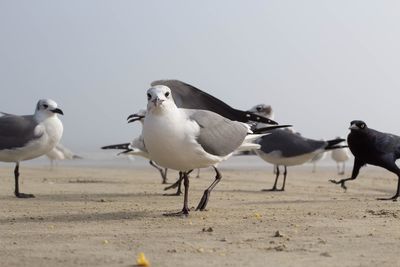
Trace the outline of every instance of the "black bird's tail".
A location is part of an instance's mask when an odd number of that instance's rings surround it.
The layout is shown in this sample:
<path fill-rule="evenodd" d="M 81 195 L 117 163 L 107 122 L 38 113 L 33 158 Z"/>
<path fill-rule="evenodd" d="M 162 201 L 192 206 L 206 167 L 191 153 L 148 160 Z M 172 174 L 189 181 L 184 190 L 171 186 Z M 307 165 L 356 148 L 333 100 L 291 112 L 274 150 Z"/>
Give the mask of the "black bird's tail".
<path fill-rule="evenodd" d="M 121 143 L 123 144 L 119 144 L 104 146 L 100 148 L 102 149 L 114 149 L 125 150 L 129 149 L 129 147 L 130 143 Z"/>

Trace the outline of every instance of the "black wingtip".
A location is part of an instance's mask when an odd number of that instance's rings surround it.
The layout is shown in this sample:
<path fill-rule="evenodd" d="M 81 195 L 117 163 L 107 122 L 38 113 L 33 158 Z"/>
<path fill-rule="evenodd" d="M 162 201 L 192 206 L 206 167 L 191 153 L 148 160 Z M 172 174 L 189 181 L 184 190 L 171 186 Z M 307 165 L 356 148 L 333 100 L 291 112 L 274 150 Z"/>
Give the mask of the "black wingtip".
<path fill-rule="evenodd" d="M 245 112 L 246 121 L 250 121 L 262 123 L 274 125 L 278 125 L 278 122 L 275 121 L 259 115 L 257 115 L 253 113 L 249 112 Z"/>
<path fill-rule="evenodd" d="M 119 144 L 104 146 L 100 148 L 102 149 L 128 149 L 130 144 L 131 143 L 121 143 L 123 144 Z"/>
<path fill-rule="evenodd" d="M 292 127 L 292 125 L 272 125 L 274 126 L 269 126 L 256 129 L 252 130 L 254 134 L 259 134 L 263 133 L 276 129 L 283 128 Z"/>

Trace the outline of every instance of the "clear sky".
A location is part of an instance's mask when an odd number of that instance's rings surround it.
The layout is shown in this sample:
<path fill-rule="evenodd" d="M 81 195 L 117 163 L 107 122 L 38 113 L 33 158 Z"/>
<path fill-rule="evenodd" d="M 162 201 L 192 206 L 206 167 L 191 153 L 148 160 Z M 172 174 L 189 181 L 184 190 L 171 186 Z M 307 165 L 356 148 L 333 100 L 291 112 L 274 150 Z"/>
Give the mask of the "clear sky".
<path fill-rule="evenodd" d="M 213 1 L 110 1 L 94 0 L 42 1 L 0 0 L 0 110 L 16 114 L 31 114 L 39 98 L 53 98 L 66 114 L 62 118 L 65 128 L 62 143 L 76 151 L 95 151 L 99 146 L 130 140 L 140 132 L 140 125 L 126 124 L 126 116 L 146 106 L 146 91 L 151 81 L 161 79 L 178 79 L 194 85 L 214 95 L 236 108 L 247 109 L 255 104 L 268 103 L 275 109 L 275 120 L 292 125 L 305 136 L 318 139 L 347 135 L 349 122 L 354 119 L 364 119 L 371 128 L 400 134 L 399 104 L 400 100 L 400 1 L 340 1 L 283 1 Z"/>

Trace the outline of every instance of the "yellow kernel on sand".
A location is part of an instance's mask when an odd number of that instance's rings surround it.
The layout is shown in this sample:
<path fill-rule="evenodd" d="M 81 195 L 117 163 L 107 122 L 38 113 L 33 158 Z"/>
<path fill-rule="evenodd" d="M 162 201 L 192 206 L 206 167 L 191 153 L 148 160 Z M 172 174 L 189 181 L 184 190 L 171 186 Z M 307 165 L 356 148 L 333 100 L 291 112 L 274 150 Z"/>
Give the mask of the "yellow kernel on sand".
<path fill-rule="evenodd" d="M 137 265 L 140 266 L 149 267 L 150 265 L 150 263 L 146 258 L 143 252 L 139 253 L 139 254 L 137 258 Z"/>

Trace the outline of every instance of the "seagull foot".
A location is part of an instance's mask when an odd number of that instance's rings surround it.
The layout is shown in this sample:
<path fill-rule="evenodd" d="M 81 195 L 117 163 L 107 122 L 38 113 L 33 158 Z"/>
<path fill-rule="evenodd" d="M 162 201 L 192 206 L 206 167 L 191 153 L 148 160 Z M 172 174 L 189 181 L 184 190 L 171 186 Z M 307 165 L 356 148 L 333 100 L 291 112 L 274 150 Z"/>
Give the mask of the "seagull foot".
<path fill-rule="evenodd" d="M 15 193 L 15 196 L 18 198 L 34 198 L 36 197 L 32 194 L 19 193 Z"/>
<path fill-rule="evenodd" d="M 183 208 L 182 211 L 170 213 L 164 213 L 163 216 L 170 217 L 188 217 L 189 213 L 189 209 L 187 209 Z"/>
<path fill-rule="evenodd" d="M 387 198 L 377 198 L 377 200 L 386 201 L 391 200 L 395 202 L 397 202 L 397 201 L 399 197 L 399 195 L 394 195 L 394 196 Z"/>
<path fill-rule="evenodd" d="M 180 180 L 178 184 L 178 182 L 176 182 L 171 185 L 164 188 L 164 191 L 166 191 L 170 189 L 174 189 L 174 188 L 178 187 L 178 186 L 180 182 Z"/>
<path fill-rule="evenodd" d="M 270 188 L 272 189 L 264 189 L 260 190 L 263 192 L 274 192 L 283 191 L 285 190 L 274 188 Z"/>
<path fill-rule="evenodd" d="M 175 192 L 177 193 L 166 193 L 162 195 L 164 196 L 179 196 L 183 193 L 180 191 Z"/>

